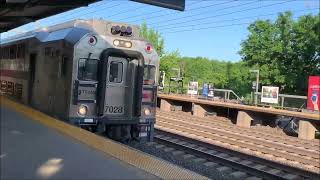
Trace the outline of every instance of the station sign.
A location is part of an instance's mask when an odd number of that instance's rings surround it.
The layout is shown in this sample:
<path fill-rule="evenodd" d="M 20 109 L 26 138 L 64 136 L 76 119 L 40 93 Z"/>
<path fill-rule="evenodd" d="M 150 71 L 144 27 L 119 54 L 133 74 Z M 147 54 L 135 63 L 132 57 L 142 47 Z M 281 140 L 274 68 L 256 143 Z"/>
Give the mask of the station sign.
<path fill-rule="evenodd" d="M 199 94 L 198 93 L 198 82 L 192 81 L 190 83 L 189 81 L 188 94 L 188 95 L 192 95 L 191 96 Z"/>
<path fill-rule="evenodd" d="M 278 102 L 279 91 L 279 87 L 266 86 L 262 86 L 261 102 L 268 103 L 277 104 Z"/>
<path fill-rule="evenodd" d="M 307 109 L 315 111 L 319 111 L 320 103 L 319 97 L 320 95 L 320 76 L 309 76 L 308 91 L 307 108 Z"/>

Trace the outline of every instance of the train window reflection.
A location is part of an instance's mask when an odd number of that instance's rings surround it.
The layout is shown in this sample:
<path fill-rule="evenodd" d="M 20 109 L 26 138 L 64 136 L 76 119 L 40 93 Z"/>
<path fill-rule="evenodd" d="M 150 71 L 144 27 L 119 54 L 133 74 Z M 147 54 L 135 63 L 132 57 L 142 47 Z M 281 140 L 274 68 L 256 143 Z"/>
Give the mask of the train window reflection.
<path fill-rule="evenodd" d="M 155 73 L 156 69 L 155 66 L 151 65 L 148 65 L 144 67 L 144 84 L 150 84 L 150 85 L 154 84 L 155 80 Z"/>
<path fill-rule="evenodd" d="M 109 82 L 120 83 L 122 82 L 123 67 L 123 63 L 119 62 L 112 61 L 110 64 L 110 71 L 109 78 Z"/>
<path fill-rule="evenodd" d="M 97 67 L 98 61 L 99 60 L 93 59 L 79 59 L 78 70 L 78 79 L 80 80 L 84 80 L 88 81 L 92 80 L 96 81 L 97 79 L 97 71 L 98 65 Z"/>

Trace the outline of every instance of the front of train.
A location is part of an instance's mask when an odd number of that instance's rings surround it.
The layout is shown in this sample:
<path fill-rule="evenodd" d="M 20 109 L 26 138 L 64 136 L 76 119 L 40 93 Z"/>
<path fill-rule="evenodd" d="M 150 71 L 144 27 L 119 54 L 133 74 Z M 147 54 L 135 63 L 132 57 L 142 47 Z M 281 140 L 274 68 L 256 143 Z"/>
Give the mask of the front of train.
<path fill-rule="evenodd" d="M 159 58 L 156 52 L 150 43 L 144 40 L 139 37 L 139 28 L 134 26 L 118 23 L 101 21 L 97 21 L 91 24 L 92 31 L 84 36 L 74 47 L 73 81 L 72 104 L 70 107 L 70 119 L 75 123 L 83 127 L 93 130 L 103 131 L 111 138 L 122 141 L 126 141 L 134 139 L 141 141 L 152 141 L 154 129 L 156 107 L 157 79 L 159 67 Z"/>

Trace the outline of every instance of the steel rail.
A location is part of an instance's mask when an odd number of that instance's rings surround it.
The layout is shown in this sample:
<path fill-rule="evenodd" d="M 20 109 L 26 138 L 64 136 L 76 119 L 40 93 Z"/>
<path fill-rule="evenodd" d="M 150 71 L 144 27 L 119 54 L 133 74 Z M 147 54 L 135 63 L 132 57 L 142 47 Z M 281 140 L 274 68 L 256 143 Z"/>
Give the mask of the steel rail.
<path fill-rule="evenodd" d="M 156 132 L 155 141 L 165 144 L 172 147 L 186 151 L 192 154 L 195 154 L 212 161 L 220 163 L 233 168 L 247 173 L 254 176 L 261 177 L 265 179 L 286 179 L 284 175 L 276 174 L 266 170 L 255 168 L 257 164 L 258 165 L 263 165 L 285 172 L 295 175 L 300 176 L 299 178 L 303 179 L 308 178 L 316 179 L 320 177 L 320 174 L 315 173 L 297 168 L 288 166 L 271 161 L 261 158 L 255 156 L 251 156 L 237 151 L 235 151 L 218 146 L 210 144 L 195 140 L 191 138 L 171 133 L 157 129 Z M 255 163 L 255 166 L 250 165 L 241 163 L 234 160 L 230 159 L 230 157 L 223 157 L 219 156 L 219 152 L 227 153 L 233 157 L 239 157 L 244 160 L 249 160 Z M 214 154 L 210 153 L 203 150 L 205 148 L 212 149 L 218 152 Z M 197 148 L 194 146 L 190 146 L 191 143 L 203 148 Z M 172 139 L 177 139 L 181 140 L 180 142 L 172 141 Z M 188 142 L 186 143 L 181 143 L 182 142 Z"/>
<path fill-rule="evenodd" d="M 247 142 L 252 142 L 256 144 L 260 144 L 266 147 L 271 147 L 276 149 L 285 151 L 289 153 L 292 153 L 304 156 L 313 158 L 314 159 L 319 159 L 319 152 L 316 152 L 312 150 L 297 148 L 291 145 L 287 145 L 282 143 L 277 142 L 273 142 L 272 139 L 259 138 L 250 136 L 236 132 L 234 132 L 229 129 L 224 129 L 216 127 L 213 127 L 207 124 L 199 122 L 193 122 L 187 121 L 184 119 L 179 119 L 167 117 L 162 116 L 161 119 L 165 119 L 171 122 L 183 123 L 187 125 L 193 125 L 204 131 L 211 132 L 213 131 L 218 134 L 220 133 L 226 136 L 236 139 L 246 139 Z"/>
<path fill-rule="evenodd" d="M 308 141 L 293 137 L 281 136 L 282 135 L 273 134 L 273 132 L 263 129 L 259 129 L 259 130 L 251 128 L 250 129 L 238 127 L 233 125 L 234 124 L 229 124 L 225 122 L 223 122 L 222 117 L 218 117 L 212 118 L 206 117 L 202 118 L 198 117 L 194 117 L 189 115 L 184 114 L 181 112 L 178 114 L 179 113 L 173 112 L 157 111 L 157 117 L 166 116 L 168 116 L 178 118 L 183 118 L 183 120 L 187 121 L 191 121 L 204 123 L 210 126 L 214 126 L 217 127 L 222 128 L 239 131 L 238 133 L 240 134 L 244 134 L 248 136 L 253 136 L 263 138 L 267 140 L 272 140 L 276 142 L 280 142 L 285 144 L 292 143 L 291 145 L 298 146 L 303 149 L 307 149 L 308 150 L 310 149 L 315 151 L 320 152 L 320 146 L 319 142 L 312 141 Z M 266 136 L 266 133 L 268 133 L 268 136 Z"/>
<path fill-rule="evenodd" d="M 319 162 L 312 159 L 307 159 L 302 157 L 298 155 L 291 154 L 289 155 L 288 156 L 286 152 L 277 151 L 276 150 L 268 147 L 260 147 L 254 144 L 252 144 L 238 140 L 234 139 L 231 139 L 220 134 L 216 134 L 212 132 L 205 132 L 190 126 L 188 128 L 184 125 L 179 125 L 171 123 L 161 121 L 158 119 L 156 126 L 157 128 L 166 127 L 172 129 L 176 131 L 185 132 L 196 135 L 204 138 L 205 137 L 217 142 L 217 141 L 225 143 L 232 147 L 236 146 L 241 149 L 246 148 L 253 152 L 258 152 L 264 154 L 268 154 L 272 155 L 276 157 L 285 157 L 288 164 L 289 160 L 290 160 L 295 162 L 299 162 L 306 165 L 310 165 L 315 167 L 319 166 Z M 275 150 L 277 153 L 278 154 L 275 154 Z"/>

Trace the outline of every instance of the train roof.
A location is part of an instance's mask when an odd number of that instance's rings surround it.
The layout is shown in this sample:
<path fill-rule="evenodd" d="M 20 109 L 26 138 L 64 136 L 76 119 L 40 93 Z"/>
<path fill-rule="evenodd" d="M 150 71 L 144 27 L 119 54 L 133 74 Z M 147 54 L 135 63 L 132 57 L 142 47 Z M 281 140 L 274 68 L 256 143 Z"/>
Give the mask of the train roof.
<path fill-rule="evenodd" d="M 35 30 L 20 34 L 7 38 L 1 40 L 0 44 L 3 45 L 10 44 L 15 42 L 33 38 L 37 39 L 41 42 L 47 42 L 64 39 L 65 40 L 72 44 L 74 44 L 84 35 L 90 32 L 95 32 L 99 34 L 104 34 L 105 28 L 107 24 L 114 24 L 125 25 L 122 23 L 117 23 L 100 19 L 94 19 L 90 20 L 75 20 L 63 23 L 45 28 Z M 140 28 L 137 26 L 132 26 L 135 31 L 138 32 Z"/>

